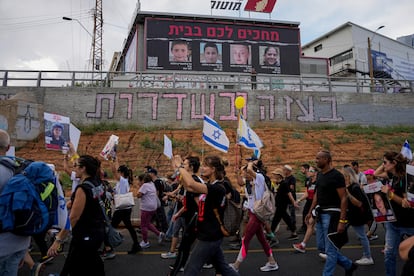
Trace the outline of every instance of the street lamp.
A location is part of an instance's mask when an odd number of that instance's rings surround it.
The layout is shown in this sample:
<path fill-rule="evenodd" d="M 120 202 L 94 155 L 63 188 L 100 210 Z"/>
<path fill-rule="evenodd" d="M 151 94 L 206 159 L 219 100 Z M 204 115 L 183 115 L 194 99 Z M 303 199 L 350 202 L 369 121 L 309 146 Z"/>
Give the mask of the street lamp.
<path fill-rule="evenodd" d="M 65 16 L 61 18 L 64 20 L 71 21 L 76 21 L 91 37 L 93 40 L 93 36 L 87 29 L 78 19 L 74 18 L 66 17 Z"/>
<path fill-rule="evenodd" d="M 374 77 L 373 62 L 372 55 L 371 42 L 375 36 L 378 30 L 379 30 L 385 27 L 386 26 L 382 25 L 377 28 L 372 36 L 372 38 L 368 37 L 368 54 L 369 70 L 370 80 L 371 92 L 375 91 L 374 90 Z"/>

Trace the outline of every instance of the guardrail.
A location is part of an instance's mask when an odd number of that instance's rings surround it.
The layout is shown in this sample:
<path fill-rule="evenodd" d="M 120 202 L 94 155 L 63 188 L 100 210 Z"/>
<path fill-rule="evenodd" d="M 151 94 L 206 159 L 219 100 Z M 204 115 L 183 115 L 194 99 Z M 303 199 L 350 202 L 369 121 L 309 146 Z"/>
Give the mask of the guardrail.
<path fill-rule="evenodd" d="M 403 92 L 414 92 L 414 80 L 379 79 L 375 79 L 375 86 L 371 87 L 369 78 L 314 76 L 276 75 L 257 74 L 255 79 L 251 74 L 245 73 L 231 74 L 227 73 L 193 72 L 142 71 L 138 72 L 102 72 L 80 71 L 44 71 L 22 70 L 0 70 L 0 80 L 3 87 L 86 87 L 140 88 L 191 89 L 223 89 L 258 90 L 291 91 L 346 92 L 362 93 L 369 92 L 394 93 Z"/>

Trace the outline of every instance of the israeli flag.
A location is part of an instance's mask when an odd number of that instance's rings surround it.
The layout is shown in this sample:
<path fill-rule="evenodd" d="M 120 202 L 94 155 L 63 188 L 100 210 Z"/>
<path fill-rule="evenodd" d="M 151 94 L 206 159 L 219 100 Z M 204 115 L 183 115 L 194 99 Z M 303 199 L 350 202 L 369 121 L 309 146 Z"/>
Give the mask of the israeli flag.
<path fill-rule="evenodd" d="M 203 137 L 203 140 L 208 144 L 218 150 L 226 153 L 228 152 L 229 144 L 230 142 L 222 128 L 213 119 L 206 115 L 204 115 Z"/>
<path fill-rule="evenodd" d="M 409 160 L 412 160 L 413 159 L 413 155 L 409 144 L 407 140 L 406 139 L 403 145 L 401 150 L 401 154 Z"/>
<path fill-rule="evenodd" d="M 244 120 L 242 115 L 240 115 L 239 126 L 237 130 L 238 135 L 239 139 L 238 144 L 242 145 L 247 148 L 249 149 L 253 149 L 257 150 L 263 147 L 263 144 L 261 140 L 255 132 L 249 127 L 248 123 Z"/>

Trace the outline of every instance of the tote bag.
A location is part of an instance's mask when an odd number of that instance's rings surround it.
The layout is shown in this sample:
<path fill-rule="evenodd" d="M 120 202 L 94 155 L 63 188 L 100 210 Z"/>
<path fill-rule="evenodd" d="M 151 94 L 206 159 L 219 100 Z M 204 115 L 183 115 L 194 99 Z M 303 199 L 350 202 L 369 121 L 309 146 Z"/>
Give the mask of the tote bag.
<path fill-rule="evenodd" d="M 129 208 L 135 205 L 134 197 L 132 192 L 127 192 L 129 193 L 121 194 L 116 194 L 114 195 L 114 199 L 115 209 L 124 209 Z"/>

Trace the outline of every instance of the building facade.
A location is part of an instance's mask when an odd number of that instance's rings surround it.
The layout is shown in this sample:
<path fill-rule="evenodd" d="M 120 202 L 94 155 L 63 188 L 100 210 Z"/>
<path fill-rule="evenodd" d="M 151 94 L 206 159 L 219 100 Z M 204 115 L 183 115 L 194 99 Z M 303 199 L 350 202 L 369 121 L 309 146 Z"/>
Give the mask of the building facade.
<path fill-rule="evenodd" d="M 355 77 L 366 82 L 372 82 L 376 86 L 371 88 L 376 91 L 387 89 L 387 92 L 403 92 L 406 88 L 411 86 L 414 79 L 414 48 L 395 40 L 382 35 L 377 31 L 372 31 L 355 24 L 351 22 L 347 22 L 337 28 L 302 46 L 302 56 L 325 58 L 329 59 L 329 75 L 340 77 Z M 373 64 L 370 64 L 370 56 Z"/>

